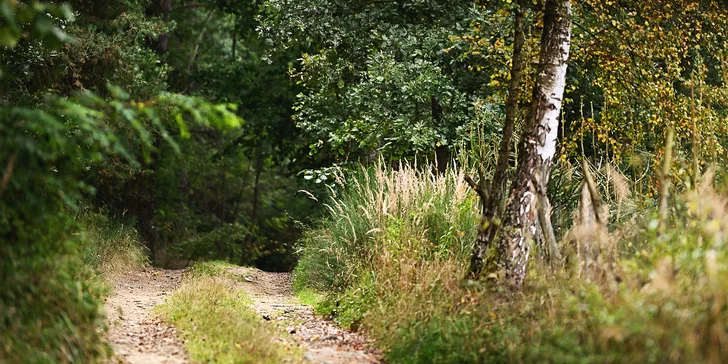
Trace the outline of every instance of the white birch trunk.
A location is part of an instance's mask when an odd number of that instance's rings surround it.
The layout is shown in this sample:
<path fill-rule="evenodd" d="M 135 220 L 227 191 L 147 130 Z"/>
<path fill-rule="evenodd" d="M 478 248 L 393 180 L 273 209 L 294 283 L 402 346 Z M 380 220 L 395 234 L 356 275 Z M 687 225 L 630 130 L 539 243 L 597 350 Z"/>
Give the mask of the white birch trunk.
<path fill-rule="evenodd" d="M 536 83 L 534 87 L 531 111 L 523 136 L 518 169 L 508 203 L 505 219 L 505 227 L 502 242 L 502 250 L 507 279 L 513 288 L 520 289 L 526 274 L 532 241 L 537 230 L 538 218 L 537 199 L 539 190 L 545 195 L 551 168 L 556 151 L 556 143 L 559 119 L 566 80 L 567 60 L 569 55 L 571 31 L 571 5 L 569 0 L 546 0 L 544 16 L 544 28 L 541 43 L 540 63 L 538 67 Z"/>

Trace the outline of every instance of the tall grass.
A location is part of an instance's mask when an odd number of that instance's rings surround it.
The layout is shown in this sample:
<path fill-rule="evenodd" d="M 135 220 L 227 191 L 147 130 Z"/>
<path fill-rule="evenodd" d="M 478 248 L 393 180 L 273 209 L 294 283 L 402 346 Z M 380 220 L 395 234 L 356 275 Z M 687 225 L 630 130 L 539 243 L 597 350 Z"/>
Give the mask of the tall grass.
<path fill-rule="evenodd" d="M 716 186 L 715 175 L 705 175 L 699 188 L 682 192 L 672 199 L 672 216 L 664 232 L 658 235 L 655 208 L 642 200 L 637 204 L 623 188 L 612 183 L 610 212 L 612 224 L 603 234 L 576 234 L 563 231 L 561 246 L 566 255 L 564 267 L 553 269 L 533 262 L 524 290 L 516 295 L 501 288 L 497 273 L 477 281 L 465 281 L 469 251 L 478 225 L 478 205 L 464 185 L 462 171 L 454 170 L 438 177 L 405 165 L 394 170 L 381 165 L 350 177 L 327 205 L 330 215 L 304 236 L 301 261 L 295 272 L 298 289 L 316 289 L 328 296 L 317 308 L 347 327 L 367 329 L 378 340 L 391 362 L 479 363 L 484 362 L 720 362 L 728 356 L 728 294 L 726 237 L 728 232 L 728 194 Z M 595 252 L 589 265 L 575 264 L 583 259 L 575 245 L 579 241 L 607 248 Z M 598 177 L 606 187 L 603 176 L 622 181 L 615 170 L 604 169 Z"/>
<path fill-rule="evenodd" d="M 303 252 L 295 276 L 297 286 L 305 284 L 321 290 L 342 291 L 370 273 L 376 273 L 375 269 L 385 268 L 397 269 L 402 261 L 411 260 L 423 263 L 455 258 L 464 259 L 469 253 L 471 243 L 475 236 L 474 228 L 477 224 L 476 201 L 468 192 L 461 171 L 450 171 L 446 176 L 436 176 L 429 172 L 423 172 L 409 165 L 402 165 L 395 171 L 386 168 L 381 164 L 376 168 L 362 169 L 347 180 L 338 180 L 342 191 L 338 196 L 332 189 L 332 198 L 324 205 L 328 211 L 328 217 L 316 228 L 305 233 L 300 248 Z"/>
<path fill-rule="evenodd" d="M 86 213 L 79 219 L 85 243 L 83 247 L 83 263 L 99 272 L 105 279 L 113 279 L 121 274 L 139 270 L 149 263 L 147 250 L 141 243 L 137 232 L 132 224 L 112 220 L 102 214 Z"/>

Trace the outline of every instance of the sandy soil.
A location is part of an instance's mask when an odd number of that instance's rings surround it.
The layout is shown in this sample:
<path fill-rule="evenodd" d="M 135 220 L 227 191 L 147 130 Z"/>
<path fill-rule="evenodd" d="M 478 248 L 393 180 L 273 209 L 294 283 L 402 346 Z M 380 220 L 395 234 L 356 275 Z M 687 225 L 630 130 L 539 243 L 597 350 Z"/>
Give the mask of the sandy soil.
<path fill-rule="evenodd" d="M 359 334 L 343 330 L 332 323 L 314 315 L 311 307 L 298 303 L 291 290 L 291 273 L 271 273 L 249 268 L 235 267 L 228 270 L 236 276 L 235 286 L 248 292 L 253 302 L 253 309 L 261 315 L 261 321 L 274 326 L 277 337 L 271 338 L 286 346 L 294 346 L 302 349 L 306 361 L 313 363 L 340 364 L 365 364 L 381 362 L 381 354 L 374 350 L 372 343 Z M 111 362 L 133 364 L 188 363 L 189 359 L 178 337 L 176 329 L 154 315 L 153 308 L 162 303 L 180 285 L 182 270 L 147 269 L 141 272 L 124 275 L 115 281 L 113 294 L 105 302 L 109 325 L 108 339 L 114 350 L 115 355 Z"/>
<path fill-rule="evenodd" d="M 109 330 L 107 337 L 113 348 L 115 356 L 110 362 L 117 363 L 126 363 L 173 364 L 189 362 L 183 347 L 178 339 L 176 329 L 161 320 L 153 314 L 153 308 L 161 303 L 179 286 L 181 278 L 181 270 L 148 269 L 143 271 L 124 275 L 115 280 L 113 291 L 112 295 L 105 301 L 105 308 L 108 318 Z"/>

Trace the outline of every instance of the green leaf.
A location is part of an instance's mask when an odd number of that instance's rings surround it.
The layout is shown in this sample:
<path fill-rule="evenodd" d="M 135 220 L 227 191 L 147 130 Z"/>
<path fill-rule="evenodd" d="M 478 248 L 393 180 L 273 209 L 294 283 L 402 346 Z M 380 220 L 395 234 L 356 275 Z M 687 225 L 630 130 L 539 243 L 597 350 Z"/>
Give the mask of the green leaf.
<path fill-rule="evenodd" d="M 55 17 L 64 20 L 73 20 L 73 12 L 69 4 L 63 4 L 60 6 L 53 6 L 48 9 L 48 12 Z"/>
<path fill-rule="evenodd" d="M 19 31 L 7 25 L 0 27 L 0 45 L 5 46 L 12 48 L 17 44 L 19 35 Z"/>
<path fill-rule="evenodd" d="M 47 16 L 41 15 L 36 18 L 33 24 L 33 32 L 39 36 L 43 36 L 51 32 L 54 27 L 52 20 Z"/>
<path fill-rule="evenodd" d="M 124 101 L 129 100 L 130 96 L 126 91 L 119 87 L 115 85 L 111 84 L 107 84 L 107 88 L 115 98 L 119 99 Z"/>
<path fill-rule="evenodd" d="M 53 27 L 51 30 L 43 39 L 49 48 L 53 49 L 57 49 L 61 47 L 70 40 L 66 33 L 57 28 Z"/>
<path fill-rule="evenodd" d="M 3 22 L 13 25 L 15 24 L 15 17 L 13 7 L 11 6 L 9 1 L 0 1 L 0 15 L 2 18 Z"/>

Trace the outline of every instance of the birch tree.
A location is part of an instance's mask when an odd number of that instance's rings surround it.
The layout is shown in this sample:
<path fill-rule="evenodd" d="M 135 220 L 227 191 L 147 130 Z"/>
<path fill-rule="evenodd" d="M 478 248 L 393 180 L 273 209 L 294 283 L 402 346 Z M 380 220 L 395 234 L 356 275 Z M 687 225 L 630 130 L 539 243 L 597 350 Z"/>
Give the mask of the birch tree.
<path fill-rule="evenodd" d="M 571 28 L 571 5 L 569 0 L 547 0 L 545 6 L 540 56 L 533 93 L 531 108 L 523 134 L 518 167 L 507 204 L 500 252 L 501 251 L 507 280 L 513 288 L 520 289 L 526 273 L 532 242 L 537 233 L 539 199 L 545 202 L 547 185 L 555 153 L 560 111 L 565 87 L 567 64 L 570 46 Z"/>

